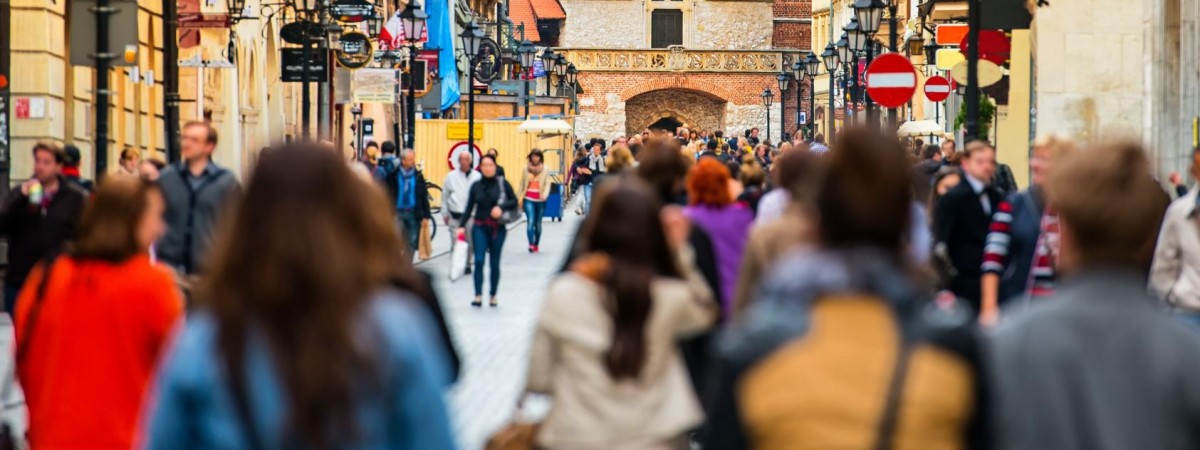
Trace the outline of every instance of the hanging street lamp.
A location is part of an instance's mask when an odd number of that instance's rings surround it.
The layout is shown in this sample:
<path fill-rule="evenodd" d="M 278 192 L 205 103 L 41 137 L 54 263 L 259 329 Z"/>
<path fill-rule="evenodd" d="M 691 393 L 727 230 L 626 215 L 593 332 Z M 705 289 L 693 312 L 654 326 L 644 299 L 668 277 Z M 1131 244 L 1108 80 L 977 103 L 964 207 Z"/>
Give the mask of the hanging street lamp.
<path fill-rule="evenodd" d="M 474 85 L 480 46 L 485 37 L 484 33 L 475 21 L 473 20 L 467 24 L 459 35 L 464 55 L 467 60 L 469 68 L 469 74 L 467 82 L 468 96 L 468 147 L 473 152 L 475 147 L 474 128 L 475 107 L 474 96 Z"/>
<path fill-rule="evenodd" d="M 428 16 L 415 1 L 410 1 L 399 16 L 409 52 L 408 70 L 409 74 L 406 110 L 406 118 L 407 126 L 404 141 L 404 148 L 415 148 L 415 127 L 416 113 L 415 76 L 416 58 L 418 51 L 417 45 L 426 28 Z"/>
<path fill-rule="evenodd" d="M 766 139 L 770 140 L 771 132 L 771 124 L 770 113 L 774 95 L 769 87 L 764 89 L 761 95 L 764 107 L 766 108 Z"/>
<path fill-rule="evenodd" d="M 525 103 L 524 114 L 526 121 L 529 117 L 530 105 L 532 102 L 532 94 L 530 91 L 529 82 L 533 74 L 533 68 L 534 62 L 537 58 L 536 49 L 531 41 L 527 40 L 522 40 L 516 49 L 520 60 L 523 83 L 523 90 L 522 97 Z"/>

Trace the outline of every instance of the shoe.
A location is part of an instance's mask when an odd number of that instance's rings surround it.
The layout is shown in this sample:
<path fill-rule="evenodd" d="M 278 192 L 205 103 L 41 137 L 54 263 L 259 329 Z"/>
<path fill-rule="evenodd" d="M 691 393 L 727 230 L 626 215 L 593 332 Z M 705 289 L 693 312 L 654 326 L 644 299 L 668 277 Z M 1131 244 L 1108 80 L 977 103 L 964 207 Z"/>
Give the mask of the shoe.
<path fill-rule="evenodd" d="M 529 245 L 528 249 L 529 253 L 533 253 L 537 251 L 537 247 L 534 245 Z"/>
<path fill-rule="evenodd" d="M 472 274 L 472 270 L 471 266 L 468 266 L 465 268 L 464 275 L 467 275 Z"/>
<path fill-rule="evenodd" d="M 477 297 L 471 302 L 471 306 L 476 307 L 482 307 L 482 302 L 481 298 Z"/>
<path fill-rule="evenodd" d="M 532 252 L 535 253 L 541 252 L 540 251 L 540 249 L 538 245 L 533 245 L 532 248 Z"/>
<path fill-rule="evenodd" d="M 496 297 L 492 297 L 489 302 L 489 305 L 492 307 L 498 307 L 498 302 Z"/>

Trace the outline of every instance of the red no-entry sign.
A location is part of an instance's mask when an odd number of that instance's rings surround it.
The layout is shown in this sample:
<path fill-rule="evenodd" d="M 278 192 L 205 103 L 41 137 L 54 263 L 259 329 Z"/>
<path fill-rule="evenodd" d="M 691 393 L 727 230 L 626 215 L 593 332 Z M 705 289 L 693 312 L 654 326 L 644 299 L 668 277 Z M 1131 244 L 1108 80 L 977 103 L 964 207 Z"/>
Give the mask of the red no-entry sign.
<path fill-rule="evenodd" d="M 924 92 L 928 100 L 935 102 L 940 102 L 948 98 L 951 91 L 951 85 L 948 79 L 941 76 L 932 76 L 925 81 Z"/>
<path fill-rule="evenodd" d="M 866 78 L 867 92 L 875 102 L 886 108 L 897 108 L 910 100 L 916 91 L 917 79 L 915 69 L 908 59 L 898 53 L 889 53 L 877 57 L 867 69 L 865 74 Z"/>

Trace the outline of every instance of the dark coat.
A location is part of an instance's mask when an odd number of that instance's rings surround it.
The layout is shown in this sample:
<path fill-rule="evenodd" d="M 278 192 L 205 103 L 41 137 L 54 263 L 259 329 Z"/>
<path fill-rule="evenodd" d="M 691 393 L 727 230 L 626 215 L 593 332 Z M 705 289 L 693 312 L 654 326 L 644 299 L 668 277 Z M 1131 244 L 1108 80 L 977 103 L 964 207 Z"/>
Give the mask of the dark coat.
<path fill-rule="evenodd" d="M 189 274 L 194 274 L 202 270 L 208 251 L 211 246 L 217 225 L 225 214 L 229 213 L 234 200 L 241 194 L 241 186 L 232 172 L 211 162 L 197 188 L 193 189 L 188 181 L 187 168 L 182 164 L 173 164 L 163 171 L 157 182 L 165 199 L 164 219 L 169 229 L 154 247 L 157 257 L 163 262 Z"/>
<path fill-rule="evenodd" d="M 48 206 L 44 214 L 38 206 L 30 205 L 28 195 L 22 194 L 20 188 L 14 188 L 9 194 L 0 208 L 0 234 L 9 237 L 8 266 L 5 278 L 5 287 L 20 287 L 34 266 L 44 258 L 60 251 L 64 242 L 74 237 L 77 225 L 88 196 L 81 188 L 60 176 L 58 189 Z"/>
<path fill-rule="evenodd" d="M 420 170 L 416 170 L 416 179 L 414 183 L 414 188 L 416 192 L 416 210 L 418 219 L 432 219 L 431 209 L 428 195 L 426 194 L 427 190 L 427 183 L 423 174 Z M 397 201 L 399 190 L 399 173 L 403 166 L 397 166 L 387 174 L 385 182 L 391 203 L 394 209 Z"/>
<path fill-rule="evenodd" d="M 936 243 L 945 244 L 948 255 L 957 273 L 950 281 L 949 289 L 959 297 L 966 299 L 978 309 L 980 298 L 981 268 L 985 243 L 991 222 L 991 214 L 985 213 L 979 197 L 966 179 L 950 190 L 938 201 L 934 213 L 934 235 Z M 984 191 L 988 196 L 991 212 L 995 211 L 1004 195 L 993 187 L 985 187 Z"/>

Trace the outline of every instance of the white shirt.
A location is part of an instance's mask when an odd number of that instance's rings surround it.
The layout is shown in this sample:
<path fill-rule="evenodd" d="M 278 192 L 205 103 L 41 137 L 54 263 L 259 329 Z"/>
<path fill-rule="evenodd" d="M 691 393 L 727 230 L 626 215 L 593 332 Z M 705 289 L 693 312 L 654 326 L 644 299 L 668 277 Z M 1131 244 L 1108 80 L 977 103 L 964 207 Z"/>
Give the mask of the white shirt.
<path fill-rule="evenodd" d="M 984 190 L 986 186 L 983 182 L 976 179 L 964 172 L 965 178 L 979 198 L 985 214 L 990 216 L 992 212 L 991 209 L 990 201 Z"/>
<path fill-rule="evenodd" d="M 761 224 L 771 221 L 780 217 L 786 209 L 790 201 L 790 194 L 786 189 L 780 188 L 775 188 L 763 195 L 759 202 L 756 218 L 756 223 Z"/>
<path fill-rule="evenodd" d="M 472 170 L 465 173 L 461 170 L 453 170 L 447 176 L 443 184 L 443 199 L 445 215 L 449 216 L 450 213 L 460 214 L 465 211 L 471 185 L 480 179 L 481 175 L 478 171 Z"/>
<path fill-rule="evenodd" d="M 1171 203 L 1164 217 L 1151 268 L 1149 287 L 1153 293 L 1165 299 L 1172 304 L 1192 312 L 1200 312 L 1200 222 L 1197 216 L 1197 193 L 1200 189 L 1195 189 Z"/>

